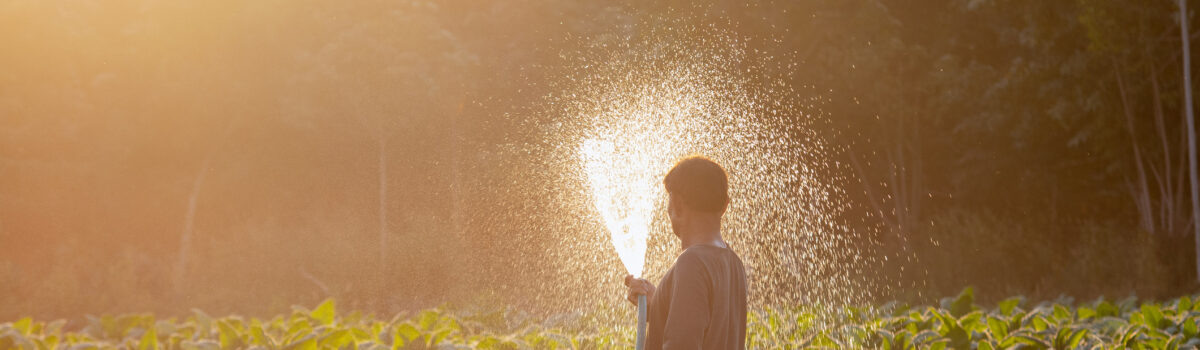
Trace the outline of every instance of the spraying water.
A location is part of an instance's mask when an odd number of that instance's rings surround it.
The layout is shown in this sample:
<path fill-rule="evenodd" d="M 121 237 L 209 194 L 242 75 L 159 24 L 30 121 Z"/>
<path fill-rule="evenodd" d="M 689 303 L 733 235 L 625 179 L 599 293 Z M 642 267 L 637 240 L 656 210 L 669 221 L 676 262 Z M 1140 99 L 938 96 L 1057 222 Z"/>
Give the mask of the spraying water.
<path fill-rule="evenodd" d="M 614 247 L 627 272 L 639 278 L 643 273 L 649 228 L 657 199 L 660 195 L 658 181 L 661 177 L 658 171 L 667 160 L 662 152 L 657 152 L 655 146 L 665 146 L 653 143 L 654 135 L 648 135 L 626 128 L 623 133 L 603 133 L 583 141 L 580 152 L 588 182 L 592 191 L 592 196 L 609 232 Z M 644 349 L 647 315 L 647 297 L 639 294 L 635 350 Z"/>
<path fill-rule="evenodd" d="M 529 144 L 518 150 L 536 161 L 514 170 L 522 178 L 503 188 L 505 192 L 532 193 L 551 203 L 534 209 L 514 208 L 513 212 L 527 213 L 535 209 L 541 216 L 516 230 L 523 253 L 539 263 L 530 267 L 532 286 L 508 285 L 514 278 L 497 281 L 506 288 L 537 291 L 533 297 L 540 305 L 586 311 L 600 305 L 623 303 L 625 290 L 620 270 L 657 282 L 681 251 L 677 237 L 671 235 L 662 180 L 675 161 L 692 154 L 702 154 L 722 165 L 729 173 L 731 205 L 723 220 L 723 236 L 747 266 L 751 308 L 807 306 L 832 310 L 867 299 L 876 288 L 868 276 L 872 267 L 882 263 L 863 251 L 875 243 L 840 220 L 846 206 L 842 166 L 830 161 L 833 151 L 811 127 L 819 118 L 819 101 L 802 99 L 783 77 L 794 58 L 778 60 L 746 52 L 743 40 L 716 29 L 667 25 L 637 33 L 609 34 L 584 39 L 589 43 L 577 51 L 562 53 L 570 68 L 548 95 L 544 113 L 530 128 L 537 129 L 545 143 Z M 627 324 L 630 314 L 614 318 L 615 323 Z"/>
<path fill-rule="evenodd" d="M 796 92 L 780 80 L 763 82 L 768 58 L 752 57 L 742 50 L 744 43 L 719 31 L 688 29 L 655 33 L 644 41 L 632 40 L 612 51 L 608 46 L 598 51 L 594 66 L 586 64 L 566 108 L 577 117 L 575 138 L 563 141 L 578 143 L 583 172 L 573 175 L 588 182 L 595 205 L 625 266 L 636 276 L 646 257 L 642 253 L 649 241 L 647 276 L 659 277 L 678 255 L 678 242 L 670 234 L 664 211 L 666 199 L 660 182 L 674 161 L 691 154 L 705 154 L 729 170 L 732 205 L 724 221 L 726 238 L 748 263 L 754 303 L 784 305 L 802 303 L 831 305 L 850 303 L 868 294 L 862 268 L 873 262 L 860 253 L 862 239 L 837 219 L 845 208 L 843 182 L 827 155 L 831 152 L 809 125 L 816 118 L 806 112 L 805 101 L 795 101 Z"/>
<path fill-rule="evenodd" d="M 628 147 L 635 144 L 617 138 L 628 135 L 604 135 L 599 138 L 585 140 L 580 148 L 580 153 L 593 199 L 610 235 L 614 247 L 627 272 L 637 277 L 642 277 L 651 220 L 660 194 L 659 175 L 655 169 L 660 169 L 666 160 L 649 147 Z"/>

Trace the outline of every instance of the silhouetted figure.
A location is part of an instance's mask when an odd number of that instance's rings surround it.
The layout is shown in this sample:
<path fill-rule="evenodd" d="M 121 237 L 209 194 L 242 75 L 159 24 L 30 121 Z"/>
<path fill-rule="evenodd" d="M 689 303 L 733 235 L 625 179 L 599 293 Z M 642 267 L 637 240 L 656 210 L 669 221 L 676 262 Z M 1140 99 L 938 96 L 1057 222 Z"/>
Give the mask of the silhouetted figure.
<path fill-rule="evenodd" d="M 629 288 L 628 299 L 636 305 L 639 293 L 647 296 L 648 310 L 646 349 L 744 349 L 747 314 L 747 280 L 742 262 L 721 237 L 721 219 L 729 204 L 727 175 L 721 166 L 703 156 L 692 156 L 677 163 L 666 176 L 664 183 L 670 199 L 668 209 L 673 233 L 681 240 L 683 251 L 656 287 L 647 280 L 626 276 L 625 283 Z"/>

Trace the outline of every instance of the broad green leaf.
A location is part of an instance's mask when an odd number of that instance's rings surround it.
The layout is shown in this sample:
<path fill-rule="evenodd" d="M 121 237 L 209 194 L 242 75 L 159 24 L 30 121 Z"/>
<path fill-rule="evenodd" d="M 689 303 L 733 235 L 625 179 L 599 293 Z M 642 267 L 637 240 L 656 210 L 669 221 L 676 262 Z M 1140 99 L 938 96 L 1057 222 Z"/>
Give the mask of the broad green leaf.
<path fill-rule="evenodd" d="M 946 340 L 942 340 L 934 343 L 927 349 L 932 350 L 945 350 L 947 347 L 949 342 Z"/>
<path fill-rule="evenodd" d="M 33 322 L 31 317 L 25 317 L 12 324 L 13 326 L 21 335 L 28 336 L 31 334 L 33 327 Z"/>
<path fill-rule="evenodd" d="M 974 300 L 974 292 L 973 287 L 966 287 L 953 301 L 950 306 L 950 313 L 956 318 L 961 317 L 972 311 L 972 308 Z"/>
<path fill-rule="evenodd" d="M 59 336 L 55 335 L 50 335 L 52 336 L 47 336 L 41 339 L 36 339 L 38 344 L 39 350 L 53 350 L 58 349 L 60 342 Z"/>
<path fill-rule="evenodd" d="M 315 335 L 309 334 L 283 347 L 282 350 L 317 350 L 318 346 Z"/>
<path fill-rule="evenodd" d="M 881 329 L 876 331 L 876 336 L 881 340 L 882 346 L 886 349 L 891 349 L 891 343 L 895 337 L 895 334 L 885 329 Z"/>
<path fill-rule="evenodd" d="M 330 348 L 337 349 L 342 347 L 342 346 L 354 343 L 354 339 L 349 330 L 341 329 L 322 336 L 318 341 L 318 346 L 321 348 Z"/>
<path fill-rule="evenodd" d="M 257 345 L 261 345 L 270 348 L 274 348 L 276 345 L 274 341 L 264 330 L 261 325 L 255 325 L 250 328 L 250 334 L 254 340 Z"/>
<path fill-rule="evenodd" d="M 1016 339 L 1019 344 L 1024 344 L 1030 347 L 1037 349 L 1048 349 L 1052 347 L 1052 344 L 1043 339 L 1030 335 L 1023 334 L 1018 336 L 1017 334 Z"/>
<path fill-rule="evenodd" d="M 327 299 L 310 312 L 310 316 L 322 325 L 329 325 L 333 323 L 336 317 L 335 302 L 333 298 Z"/>
<path fill-rule="evenodd" d="M 957 321 L 960 327 L 969 332 L 972 331 L 982 331 L 986 329 L 986 326 L 982 320 L 983 316 L 983 311 L 974 311 L 959 318 Z"/>
<path fill-rule="evenodd" d="M 156 331 L 154 327 L 150 327 L 144 334 L 139 341 L 138 350 L 159 350 L 159 345 Z"/>
<path fill-rule="evenodd" d="M 1098 316 L 1103 317 L 1107 316 L 1116 317 L 1120 317 L 1120 309 L 1115 305 L 1107 301 L 1102 301 L 1096 305 L 1096 311 Z"/>
<path fill-rule="evenodd" d="M 1156 305 L 1147 303 L 1142 305 L 1141 310 L 1146 325 L 1152 329 L 1161 329 L 1167 326 L 1163 315 L 1160 308 Z"/>
<path fill-rule="evenodd" d="M 437 323 L 439 316 L 437 313 L 431 310 L 427 310 L 420 313 L 418 319 L 419 329 L 424 330 L 432 330 Z"/>
<path fill-rule="evenodd" d="M 197 328 L 198 333 L 203 334 L 207 334 L 211 331 L 212 323 L 212 318 L 208 315 L 202 311 L 198 309 L 192 309 L 193 314 L 193 318 L 198 329 Z"/>
<path fill-rule="evenodd" d="M 429 341 L 430 341 L 429 346 L 435 346 L 443 342 L 454 330 L 447 328 L 443 328 L 433 333 L 430 337 Z"/>
<path fill-rule="evenodd" d="M 1119 332 L 1120 336 L 1119 340 L 1116 344 L 1123 346 L 1130 346 L 1134 345 L 1138 338 L 1141 333 L 1142 326 L 1135 324 L 1129 324 L 1124 330 Z"/>
<path fill-rule="evenodd" d="M 374 336 L 368 331 L 361 328 L 349 328 L 350 334 L 355 341 L 361 341 L 374 340 Z"/>
<path fill-rule="evenodd" d="M 415 325 L 406 322 L 399 325 L 397 325 L 395 333 L 396 335 L 394 341 L 395 343 L 400 344 L 410 341 L 418 337 L 421 333 Z"/>
<path fill-rule="evenodd" d="M 994 340 L 998 340 L 1006 338 L 1008 335 L 1008 323 L 998 318 L 993 317 L 989 317 L 987 321 L 988 325 L 989 332 Z"/>
<path fill-rule="evenodd" d="M 56 320 L 48 323 L 44 329 L 44 334 L 49 335 L 61 335 L 62 329 L 66 324 L 66 320 L 59 319 L 61 320 Z"/>
<path fill-rule="evenodd" d="M 243 344 L 240 334 L 228 320 L 223 319 L 217 321 L 217 324 L 219 332 L 219 341 L 222 348 L 232 348 L 241 347 Z"/>
<path fill-rule="evenodd" d="M 1066 345 L 1072 333 L 1072 329 L 1065 327 L 1060 327 L 1056 333 L 1052 342 L 1052 346 L 1057 349 L 1062 349 L 1067 348 Z"/>
<path fill-rule="evenodd" d="M 288 328 L 287 333 L 288 337 L 298 337 L 303 334 L 310 333 L 312 328 L 307 318 L 294 318 Z"/>
<path fill-rule="evenodd" d="M 1081 328 L 1076 330 L 1071 334 L 1066 343 L 1064 347 L 1073 349 L 1078 347 L 1083 341 L 1086 337 L 1089 331 L 1089 330 L 1085 328 Z"/>
<path fill-rule="evenodd" d="M 1024 298 L 1019 296 L 1003 300 L 998 304 L 998 308 L 1001 314 L 1005 316 L 1011 316 L 1016 307 L 1020 305 Z"/>
<path fill-rule="evenodd" d="M 1076 314 L 1080 320 L 1087 320 L 1094 317 L 1098 314 L 1094 309 L 1086 307 L 1080 307 L 1076 309 Z"/>
<path fill-rule="evenodd" d="M 925 345 L 930 343 L 942 338 L 942 334 L 932 331 L 923 331 L 917 334 L 913 334 L 912 339 L 912 343 L 915 345 Z"/>
<path fill-rule="evenodd" d="M 1064 306 L 1059 304 L 1055 304 L 1053 308 L 1053 317 L 1056 323 L 1068 322 L 1073 320 L 1073 316 L 1071 311 Z"/>
<path fill-rule="evenodd" d="M 1032 313 L 1027 316 L 1027 321 L 1022 325 L 1026 327 L 1031 327 L 1034 331 L 1039 332 L 1043 331 L 1047 329 L 1049 325 L 1043 316 L 1036 313 Z"/>
<path fill-rule="evenodd" d="M 970 336 L 963 328 L 959 327 L 954 327 L 945 335 L 949 340 L 952 346 L 957 349 L 966 348 L 970 343 Z"/>
<path fill-rule="evenodd" d="M 1195 338 L 1200 335 L 1200 328 L 1197 324 L 1197 319 L 1193 317 L 1187 317 L 1182 322 L 1182 331 L 1184 336 L 1189 339 Z"/>
<path fill-rule="evenodd" d="M 1044 317 L 1039 316 L 1033 320 L 1032 324 L 1035 331 L 1040 332 L 1050 329 L 1051 325 L 1048 320 Z"/>

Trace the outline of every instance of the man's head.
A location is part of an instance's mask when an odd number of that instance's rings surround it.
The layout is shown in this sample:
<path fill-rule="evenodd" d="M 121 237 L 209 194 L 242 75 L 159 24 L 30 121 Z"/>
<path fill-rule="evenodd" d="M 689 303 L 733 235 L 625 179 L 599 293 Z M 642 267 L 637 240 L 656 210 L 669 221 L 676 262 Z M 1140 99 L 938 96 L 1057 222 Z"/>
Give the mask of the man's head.
<path fill-rule="evenodd" d="M 678 236 L 691 225 L 698 221 L 715 221 L 719 224 L 720 218 L 724 213 L 730 201 L 728 195 L 728 181 L 726 172 L 720 165 L 703 156 L 690 156 L 680 161 L 669 171 L 664 180 L 664 184 L 669 196 L 669 202 L 668 211 L 674 233 Z"/>

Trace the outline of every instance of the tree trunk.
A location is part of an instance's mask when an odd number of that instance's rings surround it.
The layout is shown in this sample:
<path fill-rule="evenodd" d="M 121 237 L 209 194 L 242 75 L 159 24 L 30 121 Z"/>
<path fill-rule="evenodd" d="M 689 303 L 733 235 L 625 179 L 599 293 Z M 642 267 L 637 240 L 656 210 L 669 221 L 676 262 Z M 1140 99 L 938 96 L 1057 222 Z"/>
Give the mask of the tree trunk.
<path fill-rule="evenodd" d="M 1173 171 L 1170 144 L 1170 136 L 1166 130 L 1163 104 L 1157 70 L 1151 59 L 1149 69 L 1151 81 L 1156 130 L 1161 143 L 1163 156 L 1163 168 L 1161 174 L 1154 168 L 1160 194 L 1159 203 L 1159 226 L 1167 235 L 1174 235 L 1182 233 L 1176 230 L 1175 224 L 1176 220 L 1176 198 L 1172 196 L 1173 180 Z"/>
<path fill-rule="evenodd" d="M 1193 108 L 1193 101 L 1190 80 L 1190 41 L 1187 25 L 1188 14 L 1186 0 L 1179 0 L 1180 14 L 1180 27 L 1182 46 L 1185 113 L 1186 124 L 1188 133 L 1188 148 L 1191 192 L 1192 206 L 1192 223 L 1200 223 L 1200 180 L 1197 173 L 1196 135 Z M 1193 225 L 1197 257 L 1196 262 L 1198 280 L 1200 280 L 1200 224 Z"/>
<path fill-rule="evenodd" d="M 465 196 L 463 170 L 464 155 L 462 145 L 464 141 L 461 130 L 464 126 L 460 124 L 462 109 L 462 103 L 460 102 L 458 110 L 450 116 L 450 137 L 451 167 L 451 214 L 449 218 L 451 231 L 455 238 L 457 244 L 464 235 L 465 227 Z"/>
<path fill-rule="evenodd" d="M 377 141 L 378 169 L 378 221 L 379 230 L 378 235 L 378 255 L 377 274 L 374 285 L 374 289 L 372 298 L 375 304 L 374 309 L 379 310 L 388 310 L 389 300 L 387 293 L 390 287 L 388 257 L 387 190 L 387 140 L 381 124 Z"/>
<path fill-rule="evenodd" d="M 193 238 L 195 216 L 197 207 L 199 193 L 204 183 L 213 157 L 215 152 L 211 151 L 206 156 L 194 180 L 190 191 L 189 191 L 187 208 L 185 213 L 183 230 L 181 234 L 179 249 L 176 263 L 174 268 L 173 289 L 176 294 L 183 291 L 184 283 L 186 276 L 185 272 L 189 257 L 189 253 Z"/>
<path fill-rule="evenodd" d="M 205 181 L 211 164 L 218 153 L 223 142 L 227 139 L 234 129 L 237 119 L 228 119 L 222 131 L 205 155 L 188 195 L 188 202 L 184 218 L 184 226 L 180 238 L 180 242 L 172 283 L 173 292 L 177 295 L 183 291 L 186 275 L 186 270 L 194 234 L 194 225 L 198 202 L 198 197 Z"/>
<path fill-rule="evenodd" d="M 386 268 L 387 260 L 387 166 L 386 161 L 387 157 L 386 146 L 386 138 L 380 134 L 378 141 L 378 175 L 379 182 L 378 186 L 379 208 L 379 235 L 378 239 L 379 251 L 379 260 L 381 275 Z"/>
<path fill-rule="evenodd" d="M 1130 182 L 1128 186 L 1139 215 L 1139 226 L 1145 231 L 1152 234 L 1157 231 L 1153 218 L 1153 209 L 1151 203 L 1149 186 L 1145 168 L 1145 161 L 1141 155 L 1141 151 L 1135 128 L 1133 112 L 1121 71 L 1121 66 L 1114 60 L 1114 64 L 1118 90 L 1122 102 L 1124 114 L 1126 118 L 1126 125 L 1134 155 L 1134 159 L 1138 177 L 1136 183 Z"/>

